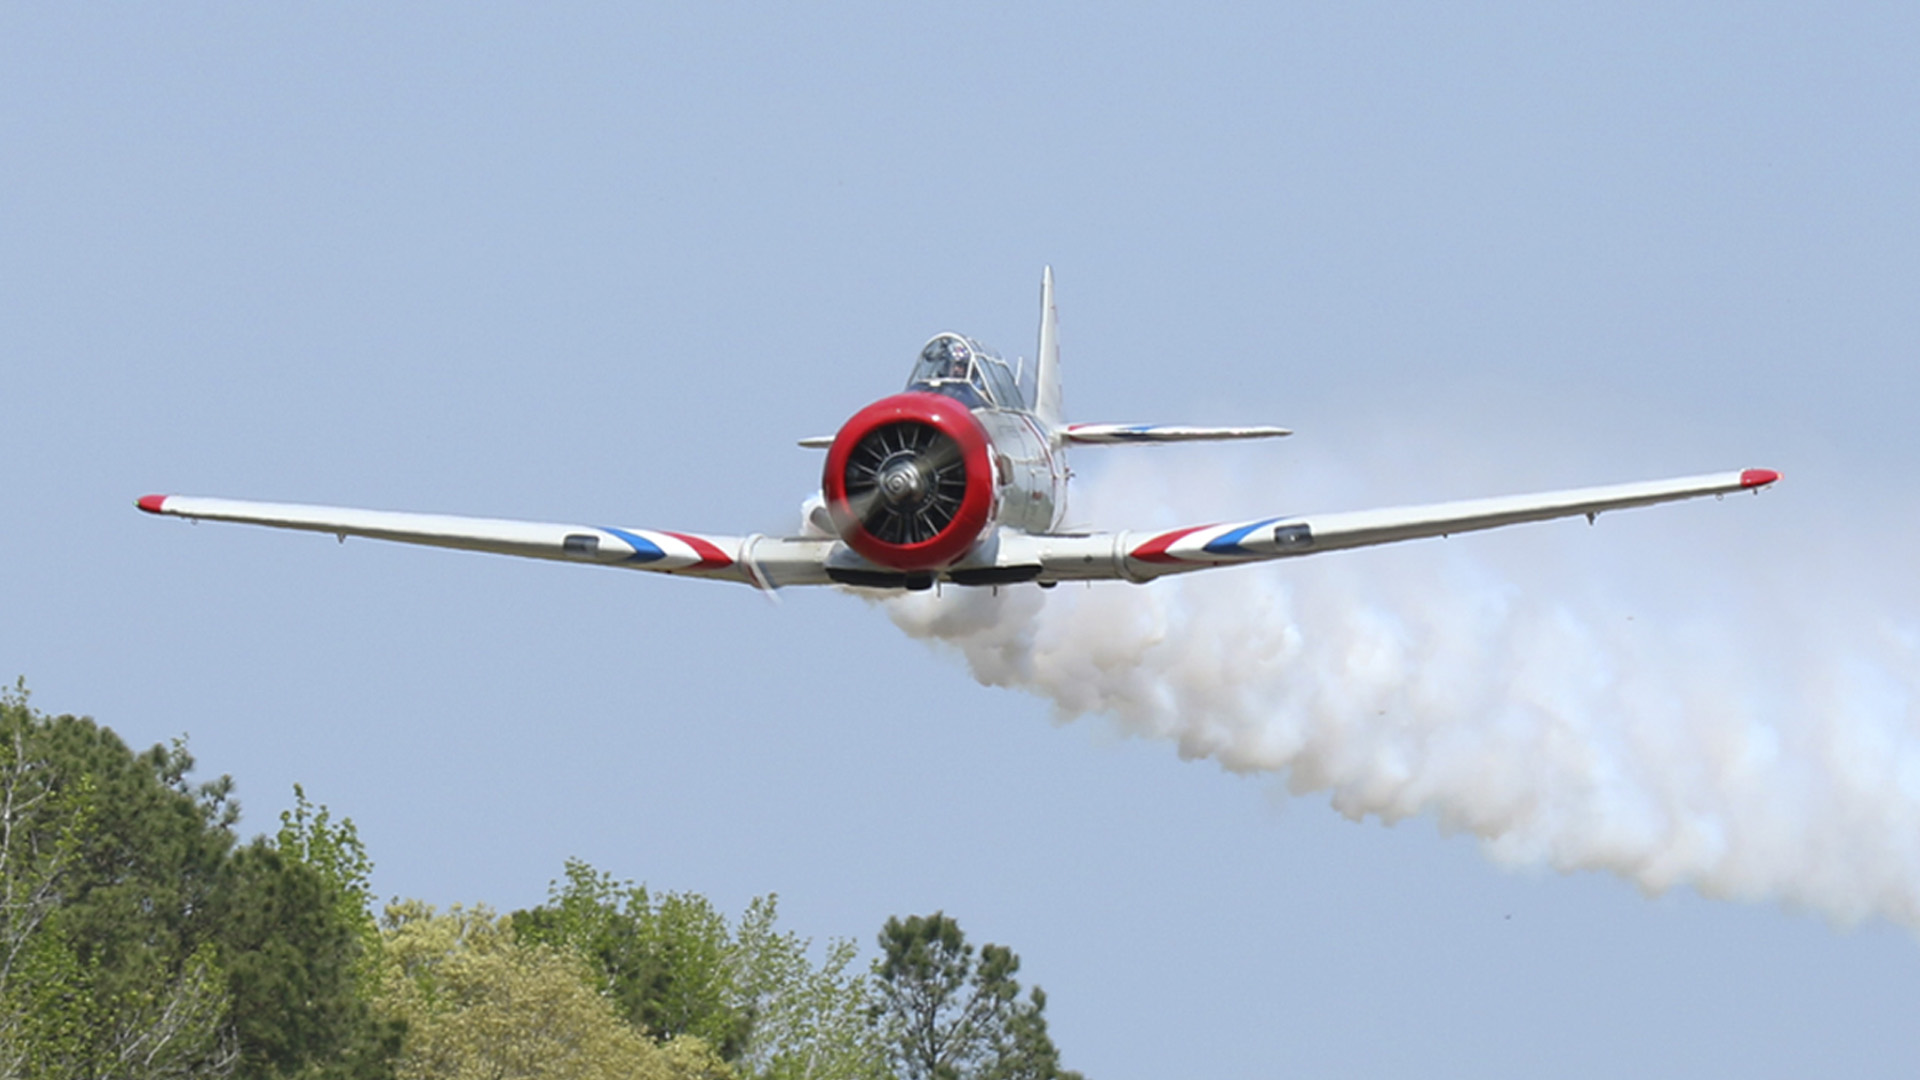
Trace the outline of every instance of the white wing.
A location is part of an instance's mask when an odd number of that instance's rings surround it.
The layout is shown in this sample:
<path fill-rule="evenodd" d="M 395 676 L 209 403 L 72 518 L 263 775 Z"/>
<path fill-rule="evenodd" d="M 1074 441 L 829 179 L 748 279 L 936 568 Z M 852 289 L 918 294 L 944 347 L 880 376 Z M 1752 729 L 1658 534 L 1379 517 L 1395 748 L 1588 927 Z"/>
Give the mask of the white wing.
<path fill-rule="evenodd" d="M 1768 487 L 1780 477 L 1771 470 L 1752 469 L 1704 476 L 1398 508 L 1197 526 L 1156 533 L 1025 534 L 1005 529 L 994 531 L 943 576 L 964 585 L 1119 579 L 1140 582 L 1170 574 L 1580 515 Z M 871 567 L 830 537 L 720 536 L 646 529 L 531 522 L 198 497 L 149 495 L 138 500 L 138 508 L 157 515 L 240 523 L 571 562 L 582 562 L 752 584 L 762 588 L 831 583 L 887 585 L 906 577 Z"/>
<path fill-rule="evenodd" d="M 1066 441 L 1076 444 L 1125 444 L 1228 440 L 1279 437 L 1293 434 L 1289 429 L 1270 426 L 1207 427 L 1178 425 L 1082 423 L 1067 425 Z"/>
<path fill-rule="evenodd" d="M 1083 445 L 1146 444 L 1182 442 L 1236 440 L 1281 437 L 1291 435 L 1291 429 L 1273 426 L 1206 427 L 1186 425 L 1146 424 L 1081 423 L 1068 425 L 1063 436 L 1067 443 Z M 823 449 L 832 446 L 834 435 L 804 437 L 796 441 L 800 447 L 813 449 Z"/>
<path fill-rule="evenodd" d="M 150 495 L 137 500 L 137 507 L 150 513 L 199 520 L 224 521 L 348 536 L 562 561 L 590 563 L 753 584 L 763 588 L 828 582 L 824 569 L 832 540 L 720 536 L 658 530 L 534 522 L 171 495 Z"/>
<path fill-rule="evenodd" d="M 1079 535 L 1003 536 L 995 560 L 1003 566 L 1033 566 L 1042 581 L 1116 579 L 1144 581 L 1168 574 L 1499 527 L 1524 522 L 1585 515 L 1690 498 L 1766 488 L 1780 477 L 1775 471 L 1752 469 L 1712 475 L 1390 509 L 1262 519 L 1248 522 L 1196 526 L 1152 534 L 1110 533 Z"/>

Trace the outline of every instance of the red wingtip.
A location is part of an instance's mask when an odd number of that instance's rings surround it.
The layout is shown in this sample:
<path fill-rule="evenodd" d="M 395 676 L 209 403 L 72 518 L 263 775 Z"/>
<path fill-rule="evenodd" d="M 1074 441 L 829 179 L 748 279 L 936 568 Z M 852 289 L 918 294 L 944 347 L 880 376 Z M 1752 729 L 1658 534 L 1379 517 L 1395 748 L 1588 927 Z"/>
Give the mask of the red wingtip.
<path fill-rule="evenodd" d="M 162 512 L 167 496 L 154 494 L 150 494 L 139 498 L 136 504 L 139 509 L 149 513 L 158 514 Z"/>
<path fill-rule="evenodd" d="M 1742 488 L 1754 488 L 1771 484 L 1780 479 L 1780 475 L 1777 471 L 1764 469 L 1749 469 L 1742 472 L 1740 480 Z"/>

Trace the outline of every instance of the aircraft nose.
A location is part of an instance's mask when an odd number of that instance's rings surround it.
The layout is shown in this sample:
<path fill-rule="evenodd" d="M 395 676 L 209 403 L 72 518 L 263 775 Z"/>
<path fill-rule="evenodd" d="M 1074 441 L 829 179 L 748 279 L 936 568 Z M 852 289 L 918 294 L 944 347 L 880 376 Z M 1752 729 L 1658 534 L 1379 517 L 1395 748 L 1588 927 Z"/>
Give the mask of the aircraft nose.
<path fill-rule="evenodd" d="M 895 463 L 887 467 L 880 478 L 880 487 L 883 495 L 888 502 L 896 505 L 920 502 L 924 496 L 927 485 L 925 473 L 918 458 L 914 458 Z"/>

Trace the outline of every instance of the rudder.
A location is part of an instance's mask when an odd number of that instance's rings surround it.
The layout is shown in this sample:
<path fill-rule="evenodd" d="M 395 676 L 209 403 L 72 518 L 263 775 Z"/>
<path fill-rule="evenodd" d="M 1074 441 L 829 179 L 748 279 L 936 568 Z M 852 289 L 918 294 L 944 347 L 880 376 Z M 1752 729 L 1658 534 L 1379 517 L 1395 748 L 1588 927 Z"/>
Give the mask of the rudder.
<path fill-rule="evenodd" d="M 1041 315 L 1037 355 L 1034 411 L 1036 415 L 1048 429 L 1051 438 L 1058 442 L 1065 437 L 1060 379 L 1056 312 L 1052 271 L 1050 265 L 1044 269 L 1041 291 Z"/>

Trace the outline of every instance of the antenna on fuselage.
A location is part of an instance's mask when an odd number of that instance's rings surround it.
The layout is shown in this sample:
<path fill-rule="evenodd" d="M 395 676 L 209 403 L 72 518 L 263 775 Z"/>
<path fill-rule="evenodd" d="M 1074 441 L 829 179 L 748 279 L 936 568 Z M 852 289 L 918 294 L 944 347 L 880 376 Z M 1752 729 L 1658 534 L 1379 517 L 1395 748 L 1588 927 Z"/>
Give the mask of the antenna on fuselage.
<path fill-rule="evenodd" d="M 1036 365 L 1035 415 L 1045 424 L 1056 443 L 1064 437 L 1065 429 L 1060 381 L 1057 320 L 1052 271 L 1050 265 L 1044 269 L 1041 290 L 1041 315 Z"/>

